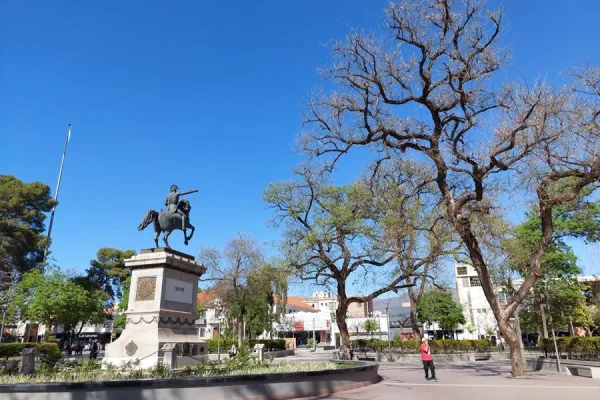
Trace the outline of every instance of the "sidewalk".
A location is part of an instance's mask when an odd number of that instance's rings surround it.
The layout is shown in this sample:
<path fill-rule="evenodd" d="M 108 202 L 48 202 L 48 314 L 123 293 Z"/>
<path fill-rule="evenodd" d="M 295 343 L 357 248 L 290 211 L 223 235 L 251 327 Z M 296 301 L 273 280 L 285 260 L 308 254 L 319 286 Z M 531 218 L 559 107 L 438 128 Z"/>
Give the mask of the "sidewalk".
<path fill-rule="evenodd" d="M 600 398 L 600 381 L 586 378 L 575 377 L 549 372 L 529 372 L 526 377 L 514 378 L 510 377 L 510 363 L 502 361 L 444 364 L 437 364 L 436 371 L 438 382 L 429 382 L 424 379 L 423 369 L 414 365 L 384 362 L 380 363 L 379 373 L 383 379 L 380 383 L 360 389 L 336 394 L 326 397 L 331 400 L 397 399 L 408 400 L 437 400 L 441 399 L 482 400 L 501 400 L 512 399 L 535 400 L 560 400 L 580 398 L 593 399 Z"/>

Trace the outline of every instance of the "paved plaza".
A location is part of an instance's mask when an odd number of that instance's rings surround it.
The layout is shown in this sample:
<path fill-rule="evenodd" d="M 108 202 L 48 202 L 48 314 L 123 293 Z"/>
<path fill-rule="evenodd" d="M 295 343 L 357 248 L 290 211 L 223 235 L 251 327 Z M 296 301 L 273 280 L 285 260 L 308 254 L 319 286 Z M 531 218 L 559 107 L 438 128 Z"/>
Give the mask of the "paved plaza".
<path fill-rule="evenodd" d="M 437 364 L 436 373 L 439 382 L 426 382 L 422 368 L 415 365 L 384 362 L 380 364 L 379 373 L 382 378 L 381 382 L 364 388 L 316 398 L 336 400 L 365 400 L 384 399 L 407 400 L 467 400 L 471 399 L 484 400 L 537 400 L 600 399 L 600 380 L 556 374 L 549 372 L 533 372 L 522 378 L 511 378 L 510 373 L 510 364 L 506 362 L 481 362 L 475 363 Z"/>

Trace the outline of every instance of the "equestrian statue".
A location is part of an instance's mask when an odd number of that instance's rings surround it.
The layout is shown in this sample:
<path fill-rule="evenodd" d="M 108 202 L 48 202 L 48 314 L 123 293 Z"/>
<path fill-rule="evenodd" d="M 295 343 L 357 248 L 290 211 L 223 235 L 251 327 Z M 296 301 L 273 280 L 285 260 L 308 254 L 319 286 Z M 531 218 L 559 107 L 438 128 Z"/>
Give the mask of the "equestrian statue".
<path fill-rule="evenodd" d="M 157 248 L 159 247 L 158 240 L 160 233 L 163 232 L 163 240 L 167 248 L 170 248 L 168 241 L 169 236 L 173 230 L 182 230 L 184 234 L 184 242 L 186 246 L 191 239 L 196 228 L 189 223 L 189 215 L 191 208 L 190 202 L 186 199 L 180 201 L 178 197 L 198 192 L 197 190 L 178 192 L 179 189 L 177 185 L 171 185 L 170 192 L 166 197 L 165 202 L 166 209 L 160 213 L 154 210 L 149 210 L 146 214 L 142 222 L 138 227 L 138 231 L 145 229 L 149 224 L 153 223 L 155 233 L 156 233 L 154 240 Z M 187 229 L 191 230 L 190 235 L 187 237 Z"/>

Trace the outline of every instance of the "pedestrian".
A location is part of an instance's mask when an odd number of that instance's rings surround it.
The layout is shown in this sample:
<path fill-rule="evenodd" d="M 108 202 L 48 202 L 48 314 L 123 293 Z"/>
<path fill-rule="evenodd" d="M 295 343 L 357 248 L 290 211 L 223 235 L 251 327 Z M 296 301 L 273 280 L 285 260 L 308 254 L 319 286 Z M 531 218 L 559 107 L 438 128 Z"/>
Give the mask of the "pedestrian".
<path fill-rule="evenodd" d="M 96 337 L 93 341 L 90 351 L 89 358 L 92 359 L 97 359 L 97 356 L 99 352 L 98 340 Z"/>
<path fill-rule="evenodd" d="M 435 371 L 435 367 L 431 353 L 431 348 L 426 337 L 422 339 L 422 344 L 420 348 L 424 369 L 426 380 L 431 381 L 437 382 Z M 431 371 L 431 379 L 429 376 L 429 371 Z"/>

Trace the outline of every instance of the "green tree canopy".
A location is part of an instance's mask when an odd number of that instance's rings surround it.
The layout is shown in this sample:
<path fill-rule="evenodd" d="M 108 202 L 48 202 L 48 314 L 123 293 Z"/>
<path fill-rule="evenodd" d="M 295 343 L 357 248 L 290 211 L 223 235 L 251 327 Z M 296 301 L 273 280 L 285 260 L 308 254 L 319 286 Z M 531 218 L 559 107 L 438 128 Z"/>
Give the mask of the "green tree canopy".
<path fill-rule="evenodd" d="M 130 269 L 125 266 L 124 260 L 130 258 L 136 254 L 134 250 L 121 250 L 113 248 L 102 248 L 97 251 L 96 259 L 90 261 L 90 267 L 86 270 L 87 275 L 81 279 L 80 283 L 90 290 L 100 290 L 106 293 L 110 302 L 119 299 L 123 300 L 124 288 L 124 284 L 131 274 Z"/>
<path fill-rule="evenodd" d="M 376 330 L 377 332 L 378 326 L 378 324 L 376 320 L 368 319 L 364 321 L 363 328 L 367 334 L 373 335 Z"/>
<path fill-rule="evenodd" d="M 600 202 L 590 200 L 591 188 L 588 188 L 573 202 L 555 207 L 553 211 L 554 227 L 552 241 L 541 258 L 542 279 L 536 282 L 520 314 L 522 329 L 529 331 L 538 331 L 542 325 L 542 317 L 540 306 L 550 305 L 553 321 L 556 327 L 565 328 L 571 324 L 588 328 L 593 325 L 593 313 L 588 304 L 589 300 L 586 296 L 586 288 L 578 282 L 577 277 L 582 271 L 577 262 L 577 258 L 572 248 L 565 242 L 567 238 L 580 239 L 586 242 L 596 242 L 600 237 Z M 527 213 L 527 219 L 515 228 L 514 237 L 505 243 L 509 254 L 509 266 L 524 278 L 527 274 L 527 265 L 542 234 L 541 222 L 537 211 L 533 210 Z"/>
<path fill-rule="evenodd" d="M 11 175 L 0 175 L 0 278 L 4 278 L 13 273 L 22 273 L 30 270 L 42 261 L 43 253 L 46 243 L 46 238 L 44 234 L 46 213 L 52 210 L 54 203 L 50 195 L 50 188 L 41 182 L 25 183 Z M 0 286 L 0 291 L 4 290 Z"/>
<path fill-rule="evenodd" d="M 453 300 L 450 293 L 439 290 L 434 290 L 425 293 L 421 298 L 417 306 L 417 317 L 419 322 L 431 324 L 437 323 L 442 330 L 452 331 L 457 329 L 458 325 L 466 323 L 463 313 L 462 307 Z"/>
<path fill-rule="evenodd" d="M 12 316 L 18 315 L 21 320 L 40 322 L 46 324 L 48 334 L 53 327 L 62 326 L 67 337 L 77 329 L 81 329 L 82 325 L 87 322 L 96 323 L 101 322 L 104 318 L 103 309 L 104 293 L 97 291 L 92 293 L 74 282 L 72 278 L 63 273 L 57 268 L 49 268 L 46 273 L 36 269 L 24 274 L 22 280 L 17 284 L 13 298 L 9 308 Z"/>

